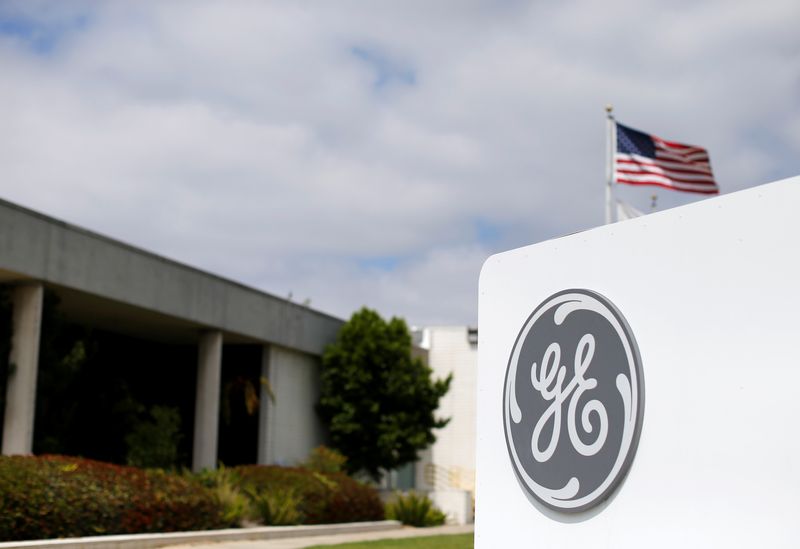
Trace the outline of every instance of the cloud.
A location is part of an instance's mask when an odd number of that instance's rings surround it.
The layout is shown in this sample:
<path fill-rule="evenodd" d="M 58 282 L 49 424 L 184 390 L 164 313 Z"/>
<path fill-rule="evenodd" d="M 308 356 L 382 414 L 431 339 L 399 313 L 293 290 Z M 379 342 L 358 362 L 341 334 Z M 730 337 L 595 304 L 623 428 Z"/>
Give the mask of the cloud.
<path fill-rule="evenodd" d="M 477 296 L 478 278 L 469 274 L 479 272 L 483 262 L 490 253 L 488 249 L 477 245 L 463 245 L 431 250 L 420 257 L 400 261 L 383 258 L 379 261 L 356 264 L 336 258 L 315 258 L 278 266 L 267 275 L 273 282 L 274 287 L 290 288 L 283 296 L 291 295 L 295 301 L 302 302 L 309 298 L 311 306 L 329 310 L 351 311 L 361 306 L 377 308 L 387 316 L 400 316 L 412 323 L 427 325 L 445 325 L 457 322 L 475 324 L 475 305 L 473 296 Z"/>
<path fill-rule="evenodd" d="M 475 323 L 479 264 L 491 253 L 601 224 L 603 215 L 604 105 L 612 101 L 621 120 L 646 131 L 707 147 L 723 190 L 732 191 L 799 173 L 800 47 L 795 28 L 800 9 L 794 1 L 771 0 L 758 6 L 737 2 L 500 2 L 387 2 L 383 3 L 219 2 L 104 3 L 66 2 L 12 2 L 0 7 L 0 62 L 7 85 L 0 88 L 0 196 L 277 294 L 310 297 L 313 305 L 345 317 L 362 304 L 407 317 L 411 323 Z M 619 194 L 646 211 L 652 189 L 619 189 Z M 696 197 L 659 192 L 660 207 L 679 205 Z"/>

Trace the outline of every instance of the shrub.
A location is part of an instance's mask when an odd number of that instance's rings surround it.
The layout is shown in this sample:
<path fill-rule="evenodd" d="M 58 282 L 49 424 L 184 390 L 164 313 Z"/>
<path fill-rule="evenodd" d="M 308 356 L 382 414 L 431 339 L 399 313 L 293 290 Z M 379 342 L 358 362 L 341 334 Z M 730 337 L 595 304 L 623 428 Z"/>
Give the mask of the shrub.
<path fill-rule="evenodd" d="M 221 508 L 222 518 L 225 525 L 231 527 L 237 527 L 242 526 L 245 521 L 257 518 L 257 512 L 249 496 L 243 494 L 239 488 L 232 484 L 224 483 L 217 486 L 213 489 L 217 501 Z"/>
<path fill-rule="evenodd" d="M 125 533 L 178 531 L 221 528 L 225 526 L 220 507 L 213 493 L 196 481 L 160 471 L 147 471 L 88 460 L 61 456 L 26 457 L 22 456 L 0 456 L 0 540 L 15 540 Z"/>
<path fill-rule="evenodd" d="M 234 471 L 221 465 L 217 470 L 204 470 L 198 473 L 186 472 L 187 477 L 194 479 L 211 490 L 214 494 L 221 508 L 222 517 L 226 526 L 235 527 L 242 526 L 245 521 L 259 519 L 259 511 L 253 503 L 251 497 L 242 490 L 240 480 Z"/>
<path fill-rule="evenodd" d="M 134 427 L 132 432 L 124 438 L 128 449 L 126 462 L 132 466 L 146 468 L 173 468 L 178 460 L 178 447 L 181 437 L 180 428 L 181 420 L 179 410 L 173 407 L 153 406 L 150 410 L 151 420 L 139 421 Z"/>
<path fill-rule="evenodd" d="M 263 524 L 276 526 L 283 525 L 293 525 L 302 524 L 304 517 L 301 510 L 302 499 L 296 490 L 292 489 L 279 489 L 260 492 L 252 488 L 249 493 L 252 502 Z"/>
<path fill-rule="evenodd" d="M 432 502 L 427 496 L 418 494 L 412 491 L 405 495 L 397 494 L 395 500 L 386 505 L 386 514 L 387 518 L 397 520 L 407 525 L 419 527 L 437 526 L 445 523 L 446 518 L 445 514 L 435 507 Z"/>
<path fill-rule="evenodd" d="M 341 473 L 321 473 L 301 468 L 270 466 L 241 466 L 234 469 L 248 493 L 263 494 L 291 491 L 298 499 L 297 510 L 306 524 L 314 524 L 379 520 L 384 518 L 383 506 L 377 493 L 374 489 L 355 480 Z"/>
<path fill-rule="evenodd" d="M 343 471 L 346 464 L 347 458 L 339 452 L 323 445 L 315 448 L 311 451 L 307 460 L 301 465 L 305 468 L 319 473 L 339 473 Z"/>

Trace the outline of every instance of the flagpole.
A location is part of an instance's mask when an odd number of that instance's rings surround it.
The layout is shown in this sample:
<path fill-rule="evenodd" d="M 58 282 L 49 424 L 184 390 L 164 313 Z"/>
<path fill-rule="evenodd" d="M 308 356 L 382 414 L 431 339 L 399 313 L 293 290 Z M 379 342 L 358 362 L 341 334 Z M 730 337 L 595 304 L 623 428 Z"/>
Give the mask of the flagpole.
<path fill-rule="evenodd" d="M 612 190 L 614 167 L 614 152 L 616 148 L 615 137 L 615 121 L 613 115 L 613 108 L 611 104 L 606 105 L 607 121 L 607 142 L 606 175 L 606 185 L 605 196 L 606 200 L 605 219 L 605 224 L 612 224 Z"/>

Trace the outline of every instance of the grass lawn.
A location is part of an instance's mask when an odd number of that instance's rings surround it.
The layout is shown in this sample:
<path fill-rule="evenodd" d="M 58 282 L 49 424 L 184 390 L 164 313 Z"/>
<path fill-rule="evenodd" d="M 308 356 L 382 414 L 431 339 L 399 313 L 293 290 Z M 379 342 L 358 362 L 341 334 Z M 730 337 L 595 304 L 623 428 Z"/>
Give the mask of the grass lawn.
<path fill-rule="evenodd" d="M 330 549 L 334 548 L 343 549 L 472 549 L 474 545 L 473 534 L 458 534 L 396 539 L 390 539 L 334 545 L 318 546 L 309 549 Z"/>

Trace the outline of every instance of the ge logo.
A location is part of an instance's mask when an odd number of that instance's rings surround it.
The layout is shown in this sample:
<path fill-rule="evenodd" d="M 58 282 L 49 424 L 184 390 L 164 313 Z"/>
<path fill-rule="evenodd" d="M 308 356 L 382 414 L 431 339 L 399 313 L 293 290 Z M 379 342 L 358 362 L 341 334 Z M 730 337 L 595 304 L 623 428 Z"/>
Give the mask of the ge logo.
<path fill-rule="evenodd" d="M 637 448 L 644 407 L 644 388 L 640 356 L 629 326 L 618 310 L 603 296 L 587 290 L 566 290 L 550 297 L 537 307 L 522 327 L 510 356 L 504 385 L 503 414 L 506 442 L 513 467 L 520 484 L 536 500 L 550 509 L 565 512 L 580 512 L 588 509 L 608 498 L 626 474 Z"/>

